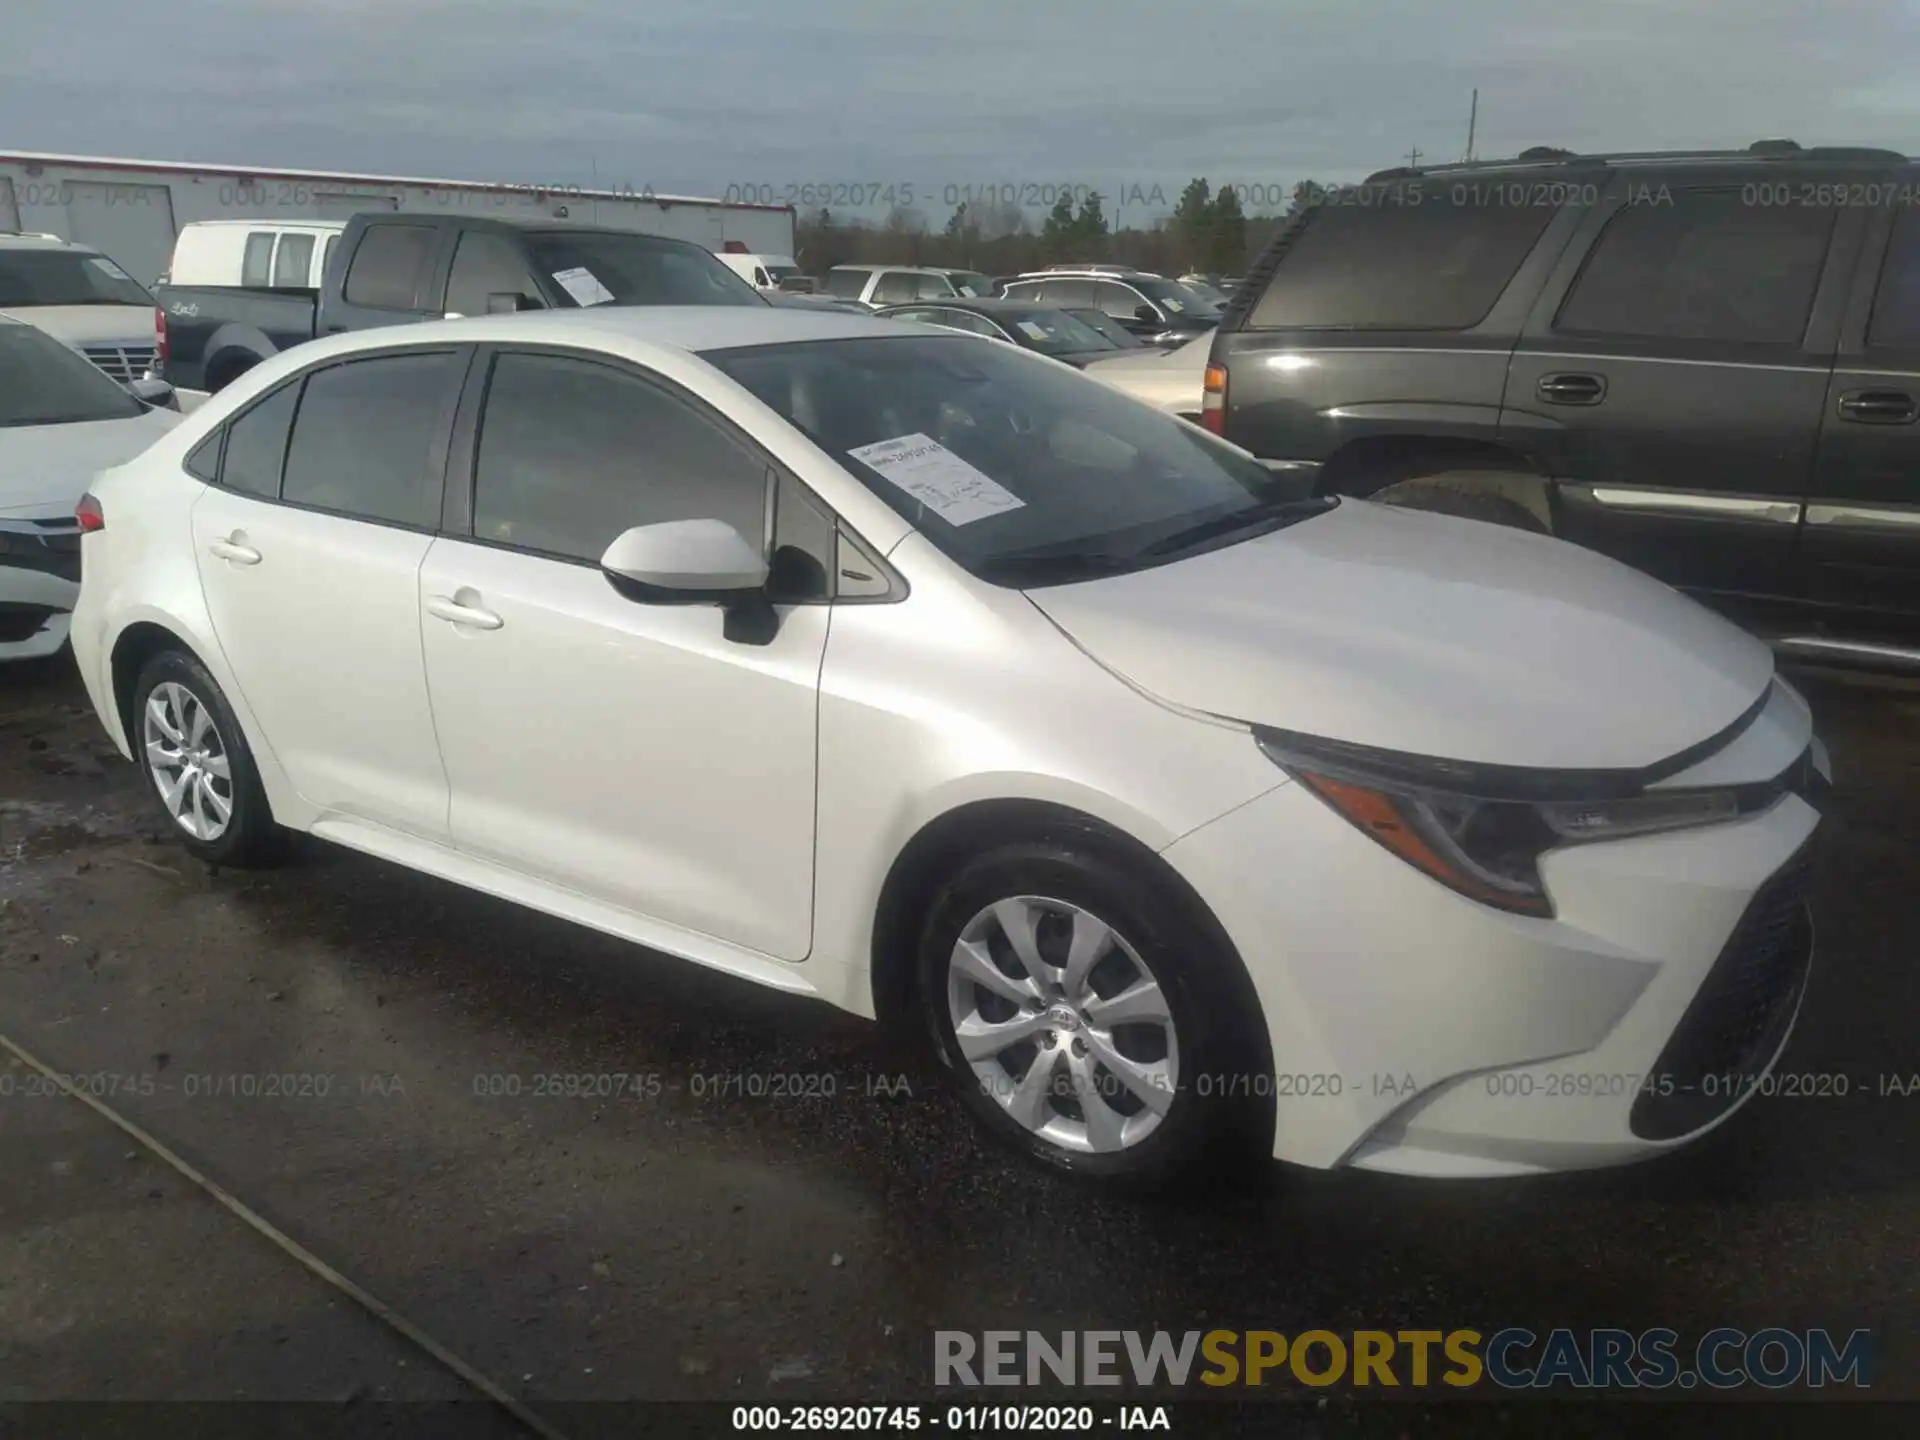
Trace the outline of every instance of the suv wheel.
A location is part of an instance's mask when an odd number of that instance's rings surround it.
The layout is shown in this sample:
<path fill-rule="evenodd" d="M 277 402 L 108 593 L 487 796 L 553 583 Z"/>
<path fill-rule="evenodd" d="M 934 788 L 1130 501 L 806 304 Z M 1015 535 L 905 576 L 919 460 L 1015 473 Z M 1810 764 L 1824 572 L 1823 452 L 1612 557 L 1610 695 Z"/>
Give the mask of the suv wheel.
<path fill-rule="evenodd" d="M 1492 488 L 1473 472 L 1449 472 L 1392 483 L 1366 498 L 1381 503 L 1477 520 L 1548 535 L 1552 531 L 1524 505 Z"/>
<path fill-rule="evenodd" d="M 192 854 L 210 864 L 257 868 L 286 858 L 292 836 L 275 823 L 240 725 L 218 686 L 197 659 L 181 651 L 166 651 L 152 658 L 141 671 L 134 688 L 132 739 L 138 760 L 167 817 L 173 835 Z"/>
<path fill-rule="evenodd" d="M 936 1056 L 976 1118 L 999 1139 L 1054 1167 L 1087 1176 L 1154 1186 L 1192 1175 L 1201 1160 L 1249 1158 L 1253 1147 L 1271 1144 L 1272 1119 L 1251 1096 L 1271 1090 L 1252 1076 L 1263 1049 L 1246 1037 L 1247 1008 L 1230 982 L 1238 961 L 1198 933 L 1179 907 L 1093 842 L 1048 840 L 1005 845 L 966 864 L 937 895 L 923 926 L 918 955 L 920 1004 Z"/>

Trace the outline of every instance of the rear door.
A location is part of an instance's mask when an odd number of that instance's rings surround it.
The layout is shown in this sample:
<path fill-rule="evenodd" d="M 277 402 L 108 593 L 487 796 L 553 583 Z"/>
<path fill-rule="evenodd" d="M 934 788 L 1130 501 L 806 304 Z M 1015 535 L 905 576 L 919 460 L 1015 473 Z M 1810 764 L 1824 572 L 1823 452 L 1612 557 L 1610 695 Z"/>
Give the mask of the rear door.
<path fill-rule="evenodd" d="M 327 293 L 322 296 L 324 334 L 439 318 L 438 297 L 444 292 L 445 242 L 452 228 L 426 220 L 411 219 L 404 221 L 378 221 L 365 226 L 347 259 L 341 293 Z"/>
<path fill-rule="evenodd" d="M 1880 187 L 1892 201 L 1872 209 L 1823 409 L 1818 450 L 1801 539 L 1802 577 L 1808 598 L 1819 604 L 1875 612 L 1871 618 L 1905 628 L 1920 618 L 1920 208 L 1920 190 L 1910 175 L 1890 179 Z"/>
<path fill-rule="evenodd" d="M 1211 362 L 1227 369 L 1225 437 L 1268 460 L 1315 467 L 1354 441 L 1405 435 L 1490 441 L 1497 432 L 1508 361 L 1529 304 L 1578 221 L 1585 194 L 1581 184 L 1511 187 L 1437 179 L 1383 182 L 1333 192 L 1292 223 L 1260 293 L 1234 331 L 1217 333 Z"/>
<path fill-rule="evenodd" d="M 1510 370 L 1501 435 L 1556 481 L 1558 533 L 1686 588 L 1735 596 L 1778 597 L 1791 584 L 1791 563 L 1844 296 L 1862 230 L 1861 208 L 1796 202 L 1801 174 L 1759 168 L 1736 174 L 1617 175 L 1531 313 Z"/>

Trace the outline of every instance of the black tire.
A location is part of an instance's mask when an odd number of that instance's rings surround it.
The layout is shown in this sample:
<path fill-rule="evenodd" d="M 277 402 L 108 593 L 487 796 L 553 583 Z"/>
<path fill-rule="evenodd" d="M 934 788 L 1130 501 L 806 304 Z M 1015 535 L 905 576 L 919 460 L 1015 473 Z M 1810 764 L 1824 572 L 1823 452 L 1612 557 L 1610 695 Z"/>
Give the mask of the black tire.
<path fill-rule="evenodd" d="M 1551 534 L 1550 529 L 1522 504 L 1508 497 L 1477 486 L 1470 481 L 1442 475 L 1404 481 L 1388 486 L 1369 497 L 1378 503 L 1471 519 L 1541 534 Z"/>
<path fill-rule="evenodd" d="M 1274 1111 L 1262 1078 L 1271 1067 L 1259 1009 L 1239 960 L 1167 883 L 1102 835 L 1070 833 L 1000 845 L 963 865 L 935 894 L 921 929 L 917 952 L 917 1000 L 935 1057 L 980 1125 L 998 1140 L 1051 1168 L 1114 1187 L 1153 1191 L 1271 1159 Z M 1014 1119 L 959 1048 L 948 992 L 954 949 L 968 923 L 998 900 L 1033 895 L 1083 909 L 1110 926 L 1157 981 L 1171 1016 L 1178 1062 L 1171 1102 L 1151 1132 L 1126 1148 L 1097 1152 L 1067 1148 Z M 1021 1077 L 1008 1072 L 1004 1083 L 1017 1088 Z M 1123 953 L 1116 964 L 1122 971 L 1132 963 Z M 1069 1088 L 1067 1109 L 1080 1103 Z M 1059 1031 L 1069 1048 L 1073 1031 Z"/>
<path fill-rule="evenodd" d="M 284 862 L 294 852 L 293 835 L 275 822 L 248 745 L 238 721 L 220 688 L 197 658 L 181 650 L 167 650 L 150 658 L 135 681 L 131 707 L 129 743 L 172 837 L 197 858 L 210 865 L 261 869 Z M 205 748 L 223 758 L 228 772 L 223 786 L 217 778 L 212 783 L 216 791 L 223 790 L 231 810 L 218 834 L 206 837 L 194 834 L 165 802 L 155 760 L 147 746 L 147 715 L 157 690 L 172 685 L 206 711 L 212 738 Z M 181 729 L 190 729 L 189 717 L 173 716 Z M 209 813 L 201 802 L 198 814 Z"/>
<path fill-rule="evenodd" d="M 256 356 L 241 359 L 219 362 L 208 375 L 208 394 L 217 393 L 231 384 L 260 363 Z"/>

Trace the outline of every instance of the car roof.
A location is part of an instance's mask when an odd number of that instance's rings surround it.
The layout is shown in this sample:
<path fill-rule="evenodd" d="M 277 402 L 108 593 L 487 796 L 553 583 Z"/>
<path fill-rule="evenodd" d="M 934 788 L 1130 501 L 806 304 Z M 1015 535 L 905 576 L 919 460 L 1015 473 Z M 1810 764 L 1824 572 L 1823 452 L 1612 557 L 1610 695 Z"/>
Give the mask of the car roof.
<path fill-rule="evenodd" d="M 960 272 L 943 268 L 919 266 L 904 264 L 858 262 L 830 267 L 835 271 L 878 271 L 882 270 L 918 274 L 944 276 L 949 273 Z"/>
<path fill-rule="evenodd" d="M 672 236 L 550 217 L 495 215 L 465 215 L 456 217 L 444 212 L 417 212 L 400 210 L 365 212 L 372 223 L 441 223 L 457 217 L 461 229 L 494 228 L 532 233 L 596 234 L 601 235 L 634 236 L 704 249 L 695 242 Z"/>
<path fill-rule="evenodd" d="M 196 228 L 216 228 L 308 227 L 335 230 L 344 229 L 348 221 L 313 218 L 272 219 L 265 218 L 239 219 L 223 218 L 186 222 Z"/>
<path fill-rule="evenodd" d="M 68 250 L 89 254 L 99 253 L 90 246 L 71 242 L 50 234 L 22 233 L 0 233 L 0 248 L 43 250 Z"/>
<path fill-rule="evenodd" d="M 1511 158 L 1483 161 L 1467 161 L 1420 167 L 1392 167 L 1367 176 L 1367 184 L 1445 174 L 1495 174 L 1503 172 L 1615 167 L 1678 166 L 1716 168 L 1763 167 L 1784 163 L 1907 165 L 1913 160 L 1897 150 L 1869 147 L 1803 147 L 1790 139 L 1759 140 L 1743 150 L 1686 150 L 1581 154 L 1551 146 L 1532 147 Z"/>

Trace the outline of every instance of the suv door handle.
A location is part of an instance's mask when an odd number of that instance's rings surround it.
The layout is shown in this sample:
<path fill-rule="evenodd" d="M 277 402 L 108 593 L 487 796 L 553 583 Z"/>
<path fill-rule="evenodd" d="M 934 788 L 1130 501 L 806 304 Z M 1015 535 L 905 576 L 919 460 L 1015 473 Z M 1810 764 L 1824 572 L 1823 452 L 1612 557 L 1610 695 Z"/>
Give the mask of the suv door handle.
<path fill-rule="evenodd" d="M 1836 405 L 1841 418 L 1858 423 L 1879 424 L 1910 424 L 1920 417 L 1920 407 L 1912 396 L 1904 392 L 1890 391 L 1852 391 L 1841 395 Z"/>
<path fill-rule="evenodd" d="M 1606 382 L 1603 376 L 1580 373 L 1555 373 L 1542 376 L 1537 383 L 1536 392 L 1540 399 L 1548 403 L 1568 405 L 1595 405 L 1605 397 Z"/>
<path fill-rule="evenodd" d="M 503 627 L 504 621 L 499 615 L 481 607 L 462 603 L 451 597 L 435 595 L 428 598 L 426 608 L 430 614 L 454 624 L 485 630 L 496 630 Z M 463 595 L 472 593 L 462 590 Z"/>
<path fill-rule="evenodd" d="M 208 551 L 218 558 L 242 565 L 254 565 L 260 563 L 263 557 L 258 550 L 239 542 L 238 537 L 226 539 L 215 539 L 208 544 Z"/>

